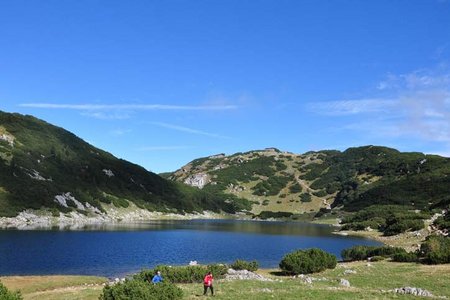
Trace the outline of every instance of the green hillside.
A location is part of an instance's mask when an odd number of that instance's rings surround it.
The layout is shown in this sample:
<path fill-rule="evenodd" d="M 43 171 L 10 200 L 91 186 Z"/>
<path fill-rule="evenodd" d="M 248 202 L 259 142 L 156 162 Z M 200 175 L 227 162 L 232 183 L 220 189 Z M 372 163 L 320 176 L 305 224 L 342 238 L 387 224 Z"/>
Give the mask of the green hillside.
<path fill-rule="evenodd" d="M 210 193 L 186 186 L 186 185 L 167 180 L 132 163 L 119 159 L 108 153 L 92 146 L 68 131 L 45 122 L 34 117 L 0 112 L 0 216 L 14 216 L 19 212 L 27 208 L 38 209 L 45 208 L 57 213 L 62 212 L 77 211 L 84 214 L 99 213 L 103 210 L 102 204 L 112 204 L 118 207 L 126 207 L 132 202 L 139 207 L 152 211 L 173 212 L 190 212 L 207 210 L 233 212 L 250 206 L 246 201 L 219 193 Z"/>
<path fill-rule="evenodd" d="M 450 159 L 434 155 L 427 155 L 420 153 L 402 153 L 394 149 L 375 146 L 366 146 L 355 148 L 350 148 L 343 152 L 337 151 L 328 151 L 308 152 L 304 154 L 295 154 L 272 148 L 235 154 L 228 156 L 222 154 L 195 160 L 173 173 L 169 178 L 175 181 L 182 182 L 195 186 L 202 182 L 202 190 L 213 192 L 223 192 L 247 199 L 253 203 L 252 212 L 256 214 L 271 212 L 307 213 L 327 209 L 346 211 L 357 211 L 375 205 L 397 205 L 412 209 L 422 209 L 447 207 L 450 197 Z"/>

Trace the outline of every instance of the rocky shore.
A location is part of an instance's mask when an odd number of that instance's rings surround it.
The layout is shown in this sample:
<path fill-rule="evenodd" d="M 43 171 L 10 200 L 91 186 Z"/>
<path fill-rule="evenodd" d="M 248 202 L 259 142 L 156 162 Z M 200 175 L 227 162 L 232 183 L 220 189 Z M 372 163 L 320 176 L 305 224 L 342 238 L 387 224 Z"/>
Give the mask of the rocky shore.
<path fill-rule="evenodd" d="M 179 220 L 202 219 L 215 219 L 224 218 L 224 215 L 208 211 L 201 213 L 179 214 L 171 213 L 153 212 L 133 206 L 125 209 L 110 206 L 105 208 L 106 213 L 84 214 L 74 211 L 65 214 L 60 212 L 58 217 L 47 210 L 26 210 L 21 212 L 15 217 L 0 217 L 0 228 L 6 229 L 11 228 L 26 230 L 31 229 L 46 229 L 50 228 L 69 229 L 81 229 L 86 226 L 97 225 L 120 224 L 132 223 L 156 220 Z"/>

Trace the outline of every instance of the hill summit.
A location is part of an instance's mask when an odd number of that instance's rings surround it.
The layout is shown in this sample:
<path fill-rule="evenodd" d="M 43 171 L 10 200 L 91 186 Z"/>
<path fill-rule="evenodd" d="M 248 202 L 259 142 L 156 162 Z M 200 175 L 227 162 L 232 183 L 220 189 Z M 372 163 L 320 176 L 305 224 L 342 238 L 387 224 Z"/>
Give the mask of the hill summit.
<path fill-rule="evenodd" d="M 213 194 L 165 179 L 137 165 L 115 157 L 109 153 L 90 145 L 72 133 L 31 116 L 0 112 L 0 217 L 12 217 L 28 209 L 49 211 L 55 216 L 63 216 L 74 212 L 93 217 L 107 214 L 105 208 L 110 207 L 122 208 L 135 207 L 145 210 L 166 213 L 182 213 L 210 211 L 219 212 L 223 211 L 233 213 L 240 209 L 239 199 L 218 193 Z"/>
<path fill-rule="evenodd" d="M 168 176 L 172 180 L 187 184 L 209 192 L 222 192 L 252 201 L 252 213 L 257 214 L 265 211 L 299 213 L 316 212 L 320 210 L 339 209 L 347 211 L 356 211 L 372 205 L 399 205 L 415 209 L 425 209 L 449 205 L 450 193 L 450 159 L 434 155 L 427 155 L 415 152 L 403 153 L 391 148 L 376 146 L 362 146 L 341 151 L 329 150 L 297 154 L 281 151 L 275 148 L 269 148 L 230 155 L 220 154 L 194 160 Z"/>

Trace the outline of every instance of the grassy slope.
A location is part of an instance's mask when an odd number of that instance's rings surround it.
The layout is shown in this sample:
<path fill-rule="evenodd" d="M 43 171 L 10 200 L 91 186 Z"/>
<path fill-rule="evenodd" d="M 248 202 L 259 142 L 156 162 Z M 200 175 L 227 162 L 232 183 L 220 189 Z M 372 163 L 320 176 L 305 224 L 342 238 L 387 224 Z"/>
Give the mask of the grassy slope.
<path fill-rule="evenodd" d="M 297 213 L 303 213 L 313 211 L 318 211 L 321 207 L 325 207 L 324 200 L 331 200 L 334 195 L 327 195 L 323 197 L 318 197 L 312 194 L 315 190 L 310 187 L 311 182 L 300 178 L 305 172 L 300 170 L 300 166 L 306 166 L 313 162 L 321 162 L 317 159 L 318 153 L 312 153 L 301 155 L 276 151 L 265 151 L 252 151 L 244 153 L 238 153 L 228 156 L 217 158 L 203 158 L 195 160 L 172 174 L 169 179 L 182 182 L 191 175 L 196 174 L 208 174 L 211 181 L 218 184 L 207 184 L 203 190 L 219 191 L 223 191 L 228 194 L 243 198 L 253 202 L 251 213 L 258 214 L 262 211 L 283 211 Z M 279 177 L 286 178 L 287 183 L 283 187 L 276 195 L 254 195 L 256 185 L 262 182 L 270 181 L 272 177 Z M 312 202 L 300 202 L 300 195 L 303 193 L 309 193 L 312 198 Z M 302 186 L 302 191 L 294 193 L 290 192 L 290 187 L 298 183 Z M 230 183 L 240 187 L 240 189 L 235 189 L 230 187 Z M 285 167 L 277 170 L 278 163 Z"/>
<path fill-rule="evenodd" d="M 428 290 L 436 296 L 450 296 L 450 265 L 431 266 L 408 263 L 396 263 L 383 261 L 371 263 L 370 268 L 365 262 L 339 263 L 336 269 L 312 275 L 315 279 L 320 277 L 323 281 L 315 281 L 310 285 L 305 283 L 300 279 L 276 275 L 278 270 L 260 270 L 259 273 L 277 280 L 272 282 L 250 281 L 219 281 L 215 282 L 216 299 L 399 299 L 418 299 L 413 296 L 401 296 L 385 291 L 406 286 L 416 287 Z M 97 299 L 101 292 L 102 285 L 90 286 L 84 284 L 97 284 L 106 280 L 98 277 L 70 277 L 66 276 L 56 277 L 49 276 L 34 277 L 4 277 L 0 279 L 9 289 L 21 289 L 25 299 L 52 299 L 56 300 L 63 299 Z M 184 290 L 185 299 L 197 299 L 202 292 L 202 284 L 183 284 L 179 286 Z M 340 287 L 339 281 L 342 277 L 350 281 L 351 288 Z M 353 269 L 357 274 L 344 274 L 345 269 Z"/>
<path fill-rule="evenodd" d="M 420 153 L 403 153 L 391 148 L 375 146 L 366 146 L 355 148 L 350 148 L 343 152 L 335 151 L 323 151 L 298 154 L 267 150 L 238 153 L 228 156 L 203 158 L 195 160 L 172 174 L 169 178 L 176 181 L 183 181 L 191 175 L 200 174 L 207 174 L 210 183 L 205 186 L 203 190 L 219 190 L 254 202 L 252 213 L 257 214 L 264 210 L 300 213 L 316 211 L 329 205 L 348 211 L 356 211 L 371 205 L 399 204 L 406 208 L 425 209 L 432 207 L 444 207 L 448 201 L 450 192 L 450 159 L 433 155 L 427 155 Z M 267 188 L 276 176 L 283 179 L 282 188 L 269 189 L 267 194 L 260 193 L 258 187 L 264 184 Z M 299 201 L 302 192 L 312 195 L 311 202 L 304 203 Z M 303 190 L 292 192 L 291 188 L 298 183 Z"/>
<path fill-rule="evenodd" d="M 107 282 L 107 279 L 102 277 L 86 276 L 11 276 L 7 277 L 0 277 L 0 281 L 11 290 L 20 290 L 25 299 L 45 299 L 49 300 L 66 299 L 97 299 L 103 288 L 103 283 Z"/>

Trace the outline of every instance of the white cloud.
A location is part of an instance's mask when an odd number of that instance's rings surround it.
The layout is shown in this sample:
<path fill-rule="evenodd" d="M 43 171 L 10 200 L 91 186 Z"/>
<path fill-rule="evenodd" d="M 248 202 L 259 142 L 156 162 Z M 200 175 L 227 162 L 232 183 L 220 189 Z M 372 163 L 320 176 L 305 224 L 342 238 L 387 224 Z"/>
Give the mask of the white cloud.
<path fill-rule="evenodd" d="M 446 148 L 450 146 L 450 73 L 443 73 L 437 74 L 430 71 L 421 70 L 399 75 L 388 74 L 386 79 L 378 84 L 377 88 L 388 96 L 374 98 L 334 101 L 310 104 L 309 108 L 316 113 L 339 117 L 349 117 L 346 125 L 341 126 L 340 130 L 358 131 L 366 136 L 396 138 L 406 137 L 424 141 L 442 143 Z"/>
<path fill-rule="evenodd" d="M 158 126 L 174 130 L 189 133 L 191 134 L 202 135 L 217 138 L 230 138 L 228 137 L 217 134 L 207 132 L 182 126 L 175 125 L 161 122 L 152 122 L 152 124 Z"/>

